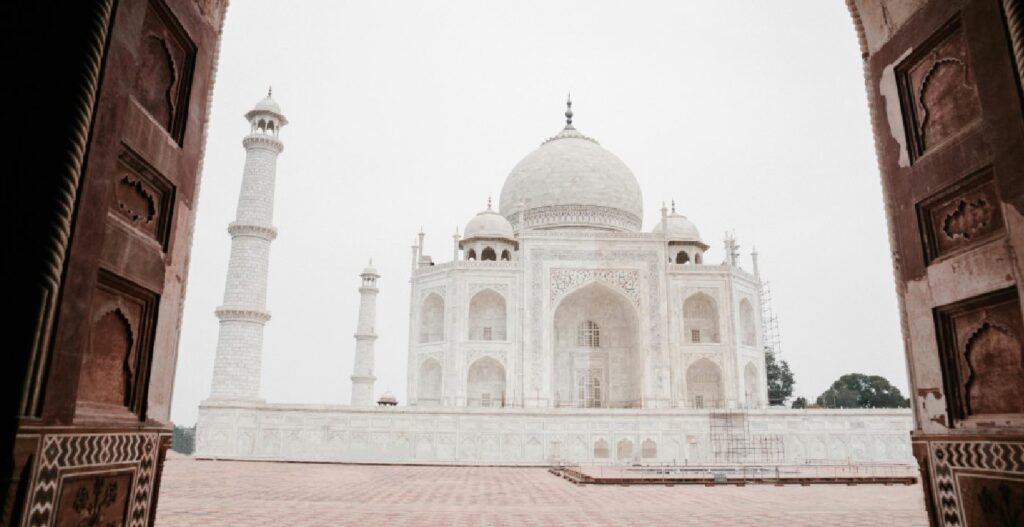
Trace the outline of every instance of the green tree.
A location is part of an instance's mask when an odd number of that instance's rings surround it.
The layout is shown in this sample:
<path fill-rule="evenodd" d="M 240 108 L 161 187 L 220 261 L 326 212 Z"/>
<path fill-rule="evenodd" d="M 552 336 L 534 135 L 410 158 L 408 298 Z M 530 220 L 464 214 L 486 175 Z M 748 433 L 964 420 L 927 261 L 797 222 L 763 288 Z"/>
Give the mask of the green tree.
<path fill-rule="evenodd" d="M 792 404 L 792 409 L 803 409 L 807 407 L 807 398 L 800 396 L 795 399 Z"/>
<path fill-rule="evenodd" d="M 856 373 L 850 373 L 842 376 L 817 398 L 817 404 L 825 408 L 909 408 L 909 398 L 904 398 L 899 389 L 891 384 L 888 380 L 881 376 Z"/>
<path fill-rule="evenodd" d="M 767 384 L 769 404 L 775 406 L 783 405 L 786 399 L 792 395 L 795 382 L 794 377 L 786 361 L 776 361 L 775 355 L 769 346 L 765 351 L 766 356 Z"/>
<path fill-rule="evenodd" d="M 194 451 L 195 445 L 195 426 L 189 427 L 174 425 L 172 435 L 172 450 L 179 453 L 191 455 Z"/>

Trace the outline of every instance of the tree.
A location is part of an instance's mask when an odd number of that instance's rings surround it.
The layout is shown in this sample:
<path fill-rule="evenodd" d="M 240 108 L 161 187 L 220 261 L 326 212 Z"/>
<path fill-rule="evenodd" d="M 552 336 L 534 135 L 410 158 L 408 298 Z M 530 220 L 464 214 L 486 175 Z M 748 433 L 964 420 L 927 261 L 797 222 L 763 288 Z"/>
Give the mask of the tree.
<path fill-rule="evenodd" d="M 795 399 L 792 404 L 792 409 L 803 409 L 807 407 L 807 398 L 800 396 Z"/>
<path fill-rule="evenodd" d="M 910 406 L 909 399 L 904 397 L 897 387 L 893 386 L 888 380 L 881 376 L 856 373 L 850 373 L 842 376 L 817 398 L 817 404 L 826 408 L 906 408 Z"/>
<path fill-rule="evenodd" d="M 172 435 L 172 449 L 176 452 L 190 455 L 194 452 L 195 444 L 195 426 L 189 427 L 174 425 Z"/>
<path fill-rule="evenodd" d="M 774 354 L 770 347 L 766 347 L 765 353 L 766 357 L 766 363 L 767 383 L 769 404 L 774 406 L 783 405 L 786 399 L 792 395 L 795 382 L 793 375 L 786 361 L 776 361 Z"/>

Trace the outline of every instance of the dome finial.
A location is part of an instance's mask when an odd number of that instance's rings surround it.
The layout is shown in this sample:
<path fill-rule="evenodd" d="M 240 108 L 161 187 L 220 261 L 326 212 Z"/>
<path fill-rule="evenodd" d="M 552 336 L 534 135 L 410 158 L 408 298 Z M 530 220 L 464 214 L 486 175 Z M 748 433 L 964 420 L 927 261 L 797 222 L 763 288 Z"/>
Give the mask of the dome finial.
<path fill-rule="evenodd" d="M 268 92 L 267 96 L 269 99 L 272 95 L 272 86 L 268 86 Z"/>
<path fill-rule="evenodd" d="M 488 196 L 487 203 L 487 209 L 489 212 L 492 208 L 492 201 L 491 196 Z"/>
<path fill-rule="evenodd" d="M 676 214 L 676 211 L 675 202 L 673 198 L 671 201 L 671 210 L 672 214 Z"/>
<path fill-rule="evenodd" d="M 564 114 L 566 118 L 566 129 L 572 129 L 573 127 L 572 123 L 573 113 L 572 109 L 571 92 L 567 96 L 566 106 L 567 108 Z"/>

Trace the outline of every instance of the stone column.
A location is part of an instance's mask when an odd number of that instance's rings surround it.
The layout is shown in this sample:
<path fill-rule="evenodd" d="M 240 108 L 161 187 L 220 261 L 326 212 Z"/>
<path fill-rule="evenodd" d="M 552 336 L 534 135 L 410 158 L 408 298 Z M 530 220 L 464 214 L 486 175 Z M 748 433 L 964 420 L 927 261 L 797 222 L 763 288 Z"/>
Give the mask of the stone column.
<path fill-rule="evenodd" d="M 271 315 L 266 308 L 266 299 L 270 245 L 278 233 L 272 224 L 277 155 L 283 151 L 283 144 L 278 137 L 279 128 L 288 122 L 269 95 L 246 115 L 252 131 L 242 141 L 247 154 L 235 221 L 227 226 L 231 239 L 231 249 L 223 304 L 214 313 L 221 320 L 212 382 L 211 399 L 232 400 L 259 400 L 260 394 L 263 330 Z"/>
<path fill-rule="evenodd" d="M 357 330 L 355 335 L 356 343 L 353 372 L 351 377 L 352 385 L 351 405 L 356 406 L 370 406 L 374 405 L 373 396 L 373 388 L 376 378 L 373 373 L 374 363 L 374 345 L 377 338 L 375 331 L 376 297 L 379 290 L 375 282 L 380 276 L 370 264 L 361 274 L 362 284 L 359 290 L 361 297 Z"/>

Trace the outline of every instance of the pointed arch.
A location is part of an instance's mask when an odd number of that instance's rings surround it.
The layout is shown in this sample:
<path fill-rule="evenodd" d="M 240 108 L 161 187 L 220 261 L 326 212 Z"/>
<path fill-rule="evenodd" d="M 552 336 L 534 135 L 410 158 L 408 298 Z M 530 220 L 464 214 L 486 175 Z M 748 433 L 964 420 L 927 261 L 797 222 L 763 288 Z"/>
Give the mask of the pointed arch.
<path fill-rule="evenodd" d="M 504 261 L 510 261 L 511 259 L 511 254 L 509 250 L 508 249 L 504 249 L 501 253 L 501 260 Z"/>
<path fill-rule="evenodd" d="M 741 300 L 739 307 L 739 312 L 741 335 L 741 344 L 748 346 L 756 346 L 756 332 L 754 311 L 751 302 L 745 298 Z"/>
<path fill-rule="evenodd" d="M 689 263 L 690 257 L 686 251 L 681 250 L 676 254 L 675 259 L 675 264 L 684 264 Z"/>
<path fill-rule="evenodd" d="M 687 370 L 686 377 L 687 400 L 696 408 L 714 408 L 720 406 L 723 398 L 722 377 L 720 368 L 713 362 L 705 357 L 693 363 Z"/>
<path fill-rule="evenodd" d="M 436 293 L 429 293 L 422 303 L 420 313 L 420 324 L 419 343 L 439 342 L 444 340 L 444 301 L 442 297 Z"/>
<path fill-rule="evenodd" d="M 684 327 L 684 342 L 688 344 L 709 343 L 720 343 L 718 309 L 717 304 L 711 296 L 703 292 L 699 292 L 688 296 L 683 305 Z"/>
<path fill-rule="evenodd" d="M 480 261 L 496 261 L 497 259 L 496 253 L 493 248 L 488 246 L 484 248 L 481 254 Z"/>
<path fill-rule="evenodd" d="M 744 369 L 745 400 L 748 407 L 759 407 L 763 405 L 761 397 L 762 389 L 761 391 L 762 381 L 759 368 L 755 365 L 753 361 L 749 361 L 746 365 Z"/>
<path fill-rule="evenodd" d="M 477 260 L 477 255 L 475 249 L 469 249 L 466 254 L 466 260 L 470 261 L 474 261 Z"/>
<path fill-rule="evenodd" d="M 439 405 L 441 402 L 442 367 L 438 361 L 432 358 L 428 358 L 420 364 L 418 372 L 417 393 L 417 404 L 422 405 Z"/>
<path fill-rule="evenodd" d="M 499 407 L 504 406 L 506 385 L 506 372 L 504 366 L 498 361 L 491 357 L 482 357 L 474 362 L 468 369 L 467 378 L 467 406 L 492 407 Z"/>
<path fill-rule="evenodd" d="M 496 340 L 503 341 L 507 339 L 507 313 L 506 300 L 502 295 L 490 288 L 485 288 L 474 295 L 470 300 L 468 318 L 468 340 Z"/>

